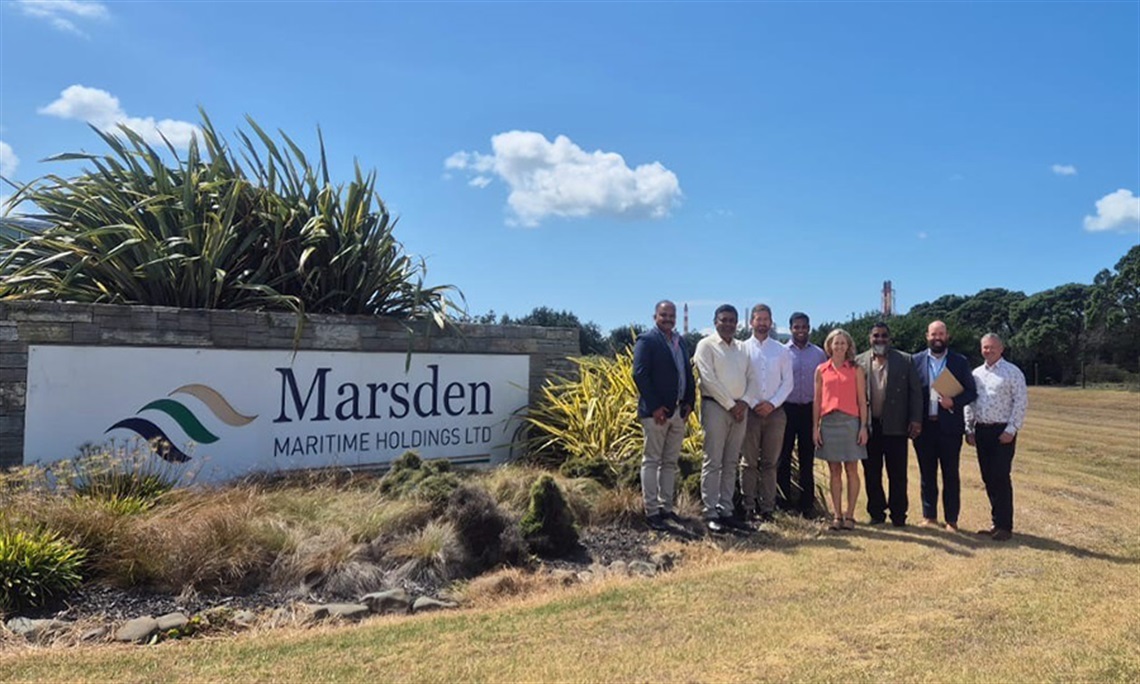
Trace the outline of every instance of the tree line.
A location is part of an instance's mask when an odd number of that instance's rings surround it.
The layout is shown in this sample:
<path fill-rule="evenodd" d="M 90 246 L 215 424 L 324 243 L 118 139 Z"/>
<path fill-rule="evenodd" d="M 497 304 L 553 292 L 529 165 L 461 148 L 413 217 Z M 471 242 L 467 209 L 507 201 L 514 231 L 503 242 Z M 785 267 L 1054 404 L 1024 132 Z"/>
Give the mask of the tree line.
<path fill-rule="evenodd" d="M 1006 357 L 1022 368 L 1030 384 L 1074 384 L 1088 382 L 1140 384 L 1140 245 L 1133 246 L 1111 269 L 1103 269 L 1090 284 L 1069 283 L 1032 294 L 1000 288 L 988 288 L 971 295 L 950 294 L 913 306 L 908 312 L 887 318 L 895 347 L 912 353 L 925 348 L 925 327 L 933 320 L 945 320 L 952 336 L 950 347 L 967 356 L 974 365 L 982 363 L 978 342 L 983 333 L 996 332 L 1006 343 Z M 540 307 L 519 318 L 490 313 L 467 318 L 468 322 L 578 328 L 581 355 L 615 355 L 647 328 L 639 323 L 615 328 L 606 333 L 594 322 L 582 322 L 573 312 Z M 812 332 L 812 341 L 819 345 L 830 331 L 841 326 L 851 334 L 862 349 L 866 346 L 871 327 L 884 317 L 878 312 L 868 312 L 849 320 L 817 323 Z M 702 334 L 692 330 L 685 337 L 691 354 Z M 747 312 L 742 312 L 741 338 L 748 335 Z"/>

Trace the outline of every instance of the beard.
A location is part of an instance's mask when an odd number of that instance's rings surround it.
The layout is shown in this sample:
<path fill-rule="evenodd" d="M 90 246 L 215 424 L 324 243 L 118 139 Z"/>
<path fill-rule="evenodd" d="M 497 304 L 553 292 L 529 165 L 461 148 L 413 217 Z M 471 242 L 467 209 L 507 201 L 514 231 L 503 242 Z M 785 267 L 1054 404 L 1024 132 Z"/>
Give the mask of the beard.
<path fill-rule="evenodd" d="M 884 344 L 873 344 L 872 347 L 873 354 L 877 356 L 884 356 L 888 349 L 888 345 Z"/>
<path fill-rule="evenodd" d="M 934 353 L 939 354 L 943 353 L 946 349 L 946 342 L 939 340 L 931 340 L 928 345 L 930 350 Z"/>

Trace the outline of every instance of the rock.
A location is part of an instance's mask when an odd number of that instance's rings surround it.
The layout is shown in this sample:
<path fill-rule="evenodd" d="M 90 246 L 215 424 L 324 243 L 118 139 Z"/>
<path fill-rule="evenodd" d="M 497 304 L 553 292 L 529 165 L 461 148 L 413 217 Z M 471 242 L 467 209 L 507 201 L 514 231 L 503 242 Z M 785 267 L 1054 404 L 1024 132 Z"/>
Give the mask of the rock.
<path fill-rule="evenodd" d="M 302 622 L 309 623 L 323 620 L 328 618 L 329 614 L 327 606 L 322 605 L 300 604 L 299 608 Z"/>
<path fill-rule="evenodd" d="M 235 613 L 230 621 L 232 625 L 243 628 L 247 628 L 253 626 L 257 619 L 257 616 L 252 611 L 246 610 L 240 610 Z"/>
<path fill-rule="evenodd" d="M 80 635 L 80 641 L 85 642 L 102 640 L 106 637 L 109 631 L 108 627 L 104 626 L 97 627 L 87 630 Z"/>
<path fill-rule="evenodd" d="M 180 612 L 175 612 L 161 616 L 156 619 L 158 626 L 158 631 L 165 632 L 174 629 L 179 629 L 186 626 L 189 622 L 189 618 L 184 614 Z"/>
<path fill-rule="evenodd" d="M 564 586 L 568 586 L 576 583 L 580 581 L 579 574 L 569 570 L 563 569 L 555 569 L 550 572 L 550 576 L 553 581 Z"/>
<path fill-rule="evenodd" d="M 629 562 L 628 567 L 629 574 L 647 577 L 651 577 L 657 575 L 657 566 L 649 562 L 638 560 Z"/>
<path fill-rule="evenodd" d="M 415 613 L 428 612 L 437 610 L 458 608 L 458 604 L 446 601 L 442 601 L 425 596 L 421 596 L 414 601 L 411 612 Z"/>
<path fill-rule="evenodd" d="M 609 574 L 618 575 L 629 575 L 629 567 L 625 561 L 619 560 L 615 560 L 608 566 L 607 571 Z"/>
<path fill-rule="evenodd" d="M 669 552 L 660 552 L 652 554 L 649 561 L 654 564 L 659 572 L 667 572 L 671 570 L 675 567 L 677 559 L 676 554 Z"/>
<path fill-rule="evenodd" d="M 15 634 L 34 641 L 44 640 L 66 628 L 66 623 L 52 619 L 31 619 L 23 617 L 16 617 L 7 621 L 5 625 L 7 629 Z"/>
<path fill-rule="evenodd" d="M 373 613 L 387 614 L 392 613 L 404 614 L 411 611 L 412 599 L 404 589 L 395 589 L 387 591 L 371 593 L 361 597 L 361 603 L 366 604 Z"/>
<path fill-rule="evenodd" d="M 150 616 L 143 616 L 131 620 L 126 623 L 116 631 L 114 638 L 116 641 L 129 643 L 144 643 L 159 631 L 159 625 L 157 620 Z"/>
<path fill-rule="evenodd" d="M 590 582 L 594 580 L 596 576 L 595 572 L 588 570 L 584 570 L 575 574 L 579 582 L 586 583 Z"/>
<path fill-rule="evenodd" d="M 349 620 L 354 620 L 363 618 L 371 613 L 369 606 L 363 604 L 349 603 L 335 603 L 322 606 L 326 609 L 329 616 Z"/>

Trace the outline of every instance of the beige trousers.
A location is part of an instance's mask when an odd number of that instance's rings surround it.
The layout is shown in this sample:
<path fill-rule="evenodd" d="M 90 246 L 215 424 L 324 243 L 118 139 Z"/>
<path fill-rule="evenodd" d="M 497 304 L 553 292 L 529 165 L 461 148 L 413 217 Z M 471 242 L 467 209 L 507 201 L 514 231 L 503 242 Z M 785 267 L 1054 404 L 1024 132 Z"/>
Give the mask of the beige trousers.
<path fill-rule="evenodd" d="M 657 425 L 652 417 L 641 419 L 645 441 L 645 446 L 641 470 L 641 482 L 646 515 L 672 511 L 674 499 L 680 452 L 686 431 L 686 421 L 680 417 L 681 413 L 679 407 L 663 425 Z"/>
<path fill-rule="evenodd" d="M 744 509 L 749 512 L 771 513 L 775 511 L 777 491 L 777 466 L 780 453 L 783 447 L 784 434 L 786 426 L 786 416 L 782 405 L 766 417 L 761 417 L 750 411 L 748 416 L 746 433 L 743 447 L 741 463 L 741 481 Z"/>
<path fill-rule="evenodd" d="M 705 435 L 701 479 L 702 515 L 706 520 L 733 514 L 733 499 L 738 463 L 746 430 L 747 420 L 736 422 L 728 411 L 711 399 L 705 399 L 702 404 L 701 419 Z"/>

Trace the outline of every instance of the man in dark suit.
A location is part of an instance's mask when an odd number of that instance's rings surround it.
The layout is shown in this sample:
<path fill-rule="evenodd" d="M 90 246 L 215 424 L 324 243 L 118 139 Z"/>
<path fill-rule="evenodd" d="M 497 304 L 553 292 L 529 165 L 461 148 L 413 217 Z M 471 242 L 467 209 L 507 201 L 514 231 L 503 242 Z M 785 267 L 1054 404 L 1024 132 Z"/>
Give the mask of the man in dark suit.
<path fill-rule="evenodd" d="M 877 322 L 870 332 L 870 349 L 856 357 L 856 363 L 864 370 L 870 407 L 871 425 L 866 458 L 863 462 L 867 497 L 867 509 L 872 524 L 885 523 L 888 507 L 893 526 L 905 526 L 908 506 L 907 475 L 908 438 L 918 437 L 922 427 L 922 389 L 919 378 L 909 355 L 891 347 L 890 331 L 886 322 Z M 884 493 L 882 479 L 884 463 L 888 477 L 889 499 Z"/>
<path fill-rule="evenodd" d="M 690 358 L 682 337 L 675 332 L 676 308 L 672 301 L 662 300 L 656 304 L 654 316 L 655 327 L 639 336 L 634 346 L 633 377 L 639 391 L 638 414 L 644 430 L 645 444 L 641 473 L 644 504 L 648 524 L 652 529 L 663 530 L 668 528 L 668 522 L 681 522 L 673 508 L 676 478 L 681 447 L 686 431 L 687 419 L 695 404 L 695 382 Z"/>
<path fill-rule="evenodd" d="M 962 355 L 947 349 L 950 338 L 945 324 L 940 320 L 929 324 L 926 336 L 928 348 L 912 356 L 913 364 L 922 384 L 923 422 L 921 432 L 914 442 L 919 464 L 924 525 L 937 527 L 938 487 L 938 468 L 942 470 L 943 492 L 942 497 L 947 531 L 956 531 L 960 506 L 959 459 L 965 427 L 964 408 L 977 398 L 975 383 L 967 359 Z M 932 386 L 943 371 L 950 373 L 962 388 L 962 392 L 953 397 L 943 396 Z"/>

